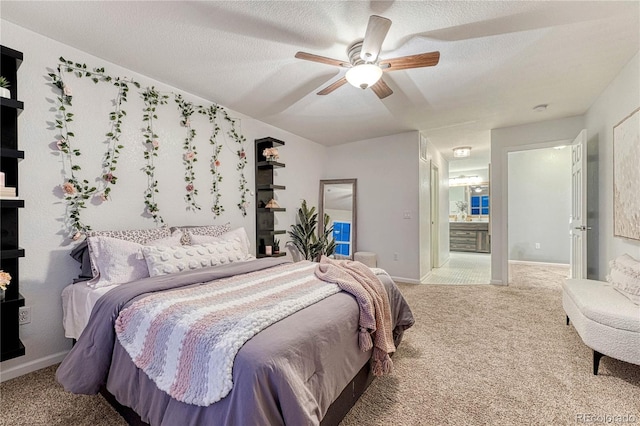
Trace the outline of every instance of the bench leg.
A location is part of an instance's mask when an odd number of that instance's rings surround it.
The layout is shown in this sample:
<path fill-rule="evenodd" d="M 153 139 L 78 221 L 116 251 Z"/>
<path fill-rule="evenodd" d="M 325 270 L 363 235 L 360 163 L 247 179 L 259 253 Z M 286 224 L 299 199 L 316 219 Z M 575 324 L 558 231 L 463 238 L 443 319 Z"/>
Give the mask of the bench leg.
<path fill-rule="evenodd" d="M 597 351 L 593 350 L 593 374 L 596 375 L 598 374 L 598 369 L 600 360 L 603 356 L 603 354 L 602 354 Z"/>
<path fill-rule="evenodd" d="M 569 319 L 568 315 L 566 315 L 566 325 L 568 326 L 570 322 L 570 317 Z"/>

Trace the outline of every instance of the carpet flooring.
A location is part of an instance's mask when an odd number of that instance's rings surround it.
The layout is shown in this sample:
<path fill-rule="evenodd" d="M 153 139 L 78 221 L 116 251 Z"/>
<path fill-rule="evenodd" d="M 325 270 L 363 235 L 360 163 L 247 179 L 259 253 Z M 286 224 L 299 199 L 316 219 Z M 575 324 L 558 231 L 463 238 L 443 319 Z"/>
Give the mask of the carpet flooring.
<path fill-rule="evenodd" d="M 525 424 L 564 425 L 587 423 L 607 423 L 608 416 L 626 416 L 627 423 L 640 423 L 640 367 L 606 357 L 602 359 L 598 377 L 592 374 L 592 352 L 583 344 L 573 328 L 566 325 L 559 286 L 531 285 L 521 282 L 508 287 L 491 286 L 399 285 L 414 313 L 416 325 L 406 332 L 404 340 L 394 357 L 393 375 L 377 378 L 343 421 L 342 425 L 507 425 Z M 56 365 L 0 384 L 0 425 L 76 425 L 81 426 L 122 425 L 126 424 L 101 396 L 80 396 L 67 393 L 54 381 Z"/>

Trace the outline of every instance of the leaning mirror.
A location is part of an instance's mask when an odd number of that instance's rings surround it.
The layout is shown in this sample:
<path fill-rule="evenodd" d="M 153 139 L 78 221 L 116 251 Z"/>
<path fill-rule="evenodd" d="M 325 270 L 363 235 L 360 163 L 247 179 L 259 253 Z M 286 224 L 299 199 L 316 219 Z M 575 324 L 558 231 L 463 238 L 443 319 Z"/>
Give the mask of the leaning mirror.
<path fill-rule="evenodd" d="M 333 179 L 329 180 L 320 180 L 319 212 L 318 223 L 320 233 L 324 233 L 324 214 L 327 214 L 330 218 L 329 226 L 333 226 L 333 237 L 336 243 L 335 257 L 353 259 L 353 255 L 356 250 L 356 227 L 357 223 L 356 218 L 357 205 L 356 200 L 356 189 L 357 179 Z"/>

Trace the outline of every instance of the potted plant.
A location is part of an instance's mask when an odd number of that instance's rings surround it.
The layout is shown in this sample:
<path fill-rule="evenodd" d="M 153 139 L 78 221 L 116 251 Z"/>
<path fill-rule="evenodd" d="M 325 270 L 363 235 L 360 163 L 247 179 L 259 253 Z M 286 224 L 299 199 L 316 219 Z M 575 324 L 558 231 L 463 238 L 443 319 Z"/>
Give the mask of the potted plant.
<path fill-rule="evenodd" d="M 3 76 L 0 76 L 0 96 L 6 98 L 10 98 L 11 96 L 9 89 L 10 85 L 9 81 Z"/>
<path fill-rule="evenodd" d="M 292 242 L 305 260 L 310 260 L 314 261 L 319 259 L 321 255 L 331 256 L 335 250 L 335 241 L 331 237 L 333 230 L 329 225 L 330 219 L 326 213 L 324 217 L 325 231 L 319 238 L 316 234 L 317 222 L 317 215 L 315 207 L 308 208 L 306 200 L 303 200 L 297 216 L 298 223 L 291 226 L 291 230 L 289 234 L 292 238 Z"/>
<path fill-rule="evenodd" d="M 279 254 L 280 250 L 280 243 L 278 239 L 276 238 L 274 238 L 273 247 L 273 254 Z"/>

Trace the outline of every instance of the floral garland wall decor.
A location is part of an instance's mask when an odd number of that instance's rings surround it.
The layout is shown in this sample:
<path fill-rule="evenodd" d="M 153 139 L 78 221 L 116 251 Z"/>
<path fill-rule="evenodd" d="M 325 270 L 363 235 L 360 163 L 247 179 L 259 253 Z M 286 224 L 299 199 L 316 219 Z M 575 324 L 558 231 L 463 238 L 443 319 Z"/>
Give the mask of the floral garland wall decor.
<path fill-rule="evenodd" d="M 219 216 L 224 212 L 224 208 L 221 203 L 220 183 L 222 182 L 223 177 L 219 170 L 221 164 L 219 157 L 223 145 L 217 142 L 217 137 L 220 131 L 220 127 L 217 122 L 218 109 L 222 108 L 214 104 L 207 108 L 200 107 L 198 112 L 207 116 L 212 126 L 212 132 L 209 141 L 212 146 L 212 153 L 210 167 L 210 171 L 212 176 L 211 193 L 213 196 L 213 205 L 211 210 L 215 217 Z"/>
<path fill-rule="evenodd" d="M 53 86 L 60 90 L 55 122 L 60 134 L 56 137 L 56 148 L 62 155 L 64 181 L 60 186 L 67 206 L 65 223 L 75 241 L 92 228 L 81 220 L 81 211 L 86 208 L 86 201 L 93 197 L 102 202 L 108 201 L 118 180 L 117 167 L 123 145 L 120 141 L 123 122 L 128 113 L 122 108 L 132 84 L 140 90 L 141 85 L 131 79 L 109 76 L 102 67 L 90 70 L 86 65 L 60 57 L 56 72 L 49 73 Z M 202 209 L 196 202 L 195 172 L 194 163 L 198 161 L 195 140 L 196 133 L 191 124 L 191 117 L 195 111 L 206 115 L 213 128 L 209 141 L 212 148 L 210 171 L 212 176 L 211 191 L 213 198 L 212 214 L 216 217 L 220 216 L 225 210 L 221 202 L 220 184 L 222 180 L 220 156 L 223 144 L 218 141 L 219 132 L 223 129 L 218 119 L 223 118 L 230 128 L 225 133 L 238 144 L 232 151 L 239 158 L 235 168 L 239 173 L 239 185 L 240 199 L 237 205 L 243 216 L 247 215 L 249 189 L 245 174 L 247 162 L 245 147 L 246 140 L 236 127 L 239 120 L 232 118 L 224 108 L 215 104 L 208 107 L 198 106 L 184 100 L 181 94 L 174 94 L 181 117 L 181 125 L 188 130 L 183 146 L 184 152 L 182 158 L 185 169 L 185 200 L 193 211 Z M 78 176 L 82 169 L 78 161 L 82 155 L 76 135 L 70 128 L 75 116 L 71 111 L 73 98 L 71 86 L 65 81 L 64 74 L 72 74 L 79 78 L 90 78 L 94 83 L 107 82 L 119 89 L 113 103 L 114 107 L 109 113 L 110 129 L 105 135 L 107 148 L 102 161 L 101 170 L 94 180 L 97 184 L 91 185 L 90 180 Z M 141 168 L 147 177 L 147 187 L 143 194 L 146 213 L 158 224 L 164 224 L 156 199 L 159 189 L 155 174 L 154 157 L 158 156 L 160 141 L 154 130 L 154 123 L 158 118 L 156 108 L 168 103 L 169 94 L 162 94 L 153 85 L 139 92 L 144 103 L 143 114 L 144 157 L 146 164 Z"/>
<path fill-rule="evenodd" d="M 59 104 L 57 109 L 56 126 L 60 131 L 56 144 L 58 150 L 63 153 L 63 164 L 66 163 L 67 177 L 61 186 L 67 206 L 65 223 L 69 226 L 73 240 L 79 239 L 83 233 L 90 230 L 90 226 L 83 223 L 80 218 L 81 209 L 86 208 L 86 200 L 93 196 L 98 194 L 103 201 L 107 201 L 111 188 L 108 186 L 116 184 L 116 178 L 114 174 L 120 151 L 123 147 L 119 142 L 121 132 L 122 120 L 126 113 L 122 108 L 122 103 L 127 101 L 128 83 L 132 83 L 139 88 L 139 84 L 132 81 L 127 81 L 107 75 L 104 68 L 94 68 L 91 72 L 86 65 L 60 57 L 56 73 L 48 73 L 53 85 L 60 90 L 60 94 L 57 98 Z M 94 83 L 105 82 L 111 83 L 118 88 L 114 110 L 109 113 L 111 129 L 106 135 L 107 150 L 104 156 L 102 179 L 95 179 L 100 182 L 100 188 L 90 185 L 88 180 L 77 177 L 77 173 L 81 170 L 81 166 L 74 160 L 82 155 L 80 149 L 75 147 L 74 139 L 77 135 L 69 129 L 75 115 L 71 111 L 73 96 L 71 86 L 64 82 L 63 72 L 70 73 L 79 78 L 90 78 Z"/>
<path fill-rule="evenodd" d="M 158 206 L 154 195 L 159 192 L 158 187 L 158 183 L 155 177 L 155 172 L 154 157 L 157 157 L 160 144 L 158 137 L 153 130 L 153 121 L 159 118 L 156 113 L 157 106 L 167 104 L 169 95 L 160 94 L 153 86 L 146 88 L 142 94 L 142 97 L 145 105 L 143 119 L 147 124 L 143 131 L 144 140 L 146 147 L 144 154 L 146 164 L 142 169 L 147 176 L 148 183 L 147 188 L 144 192 L 144 202 L 146 206 L 147 212 L 154 220 L 158 224 L 164 224 L 164 220 L 160 214 Z"/>
<path fill-rule="evenodd" d="M 236 168 L 240 173 L 239 183 L 240 201 L 237 205 L 243 216 L 246 216 L 249 203 L 247 196 L 250 190 L 247 185 L 247 182 L 244 171 L 247 164 L 246 152 L 244 148 L 245 137 L 238 132 L 235 125 L 237 120 L 230 117 L 226 110 L 222 110 L 224 118 L 231 126 L 228 134 L 239 146 L 236 152 L 238 158 L 238 162 Z"/>
<path fill-rule="evenodd" d="M 192 128 L 190 118 L 194 111 L 194 107 L 192 103 L 185 101 L 181 94 L 175 96 L 175 101 L 178 105 L 181 116 L 181 125 L 187 129 L 187 134 L 183 146 L 185 152 L 183 156 L 183 163 L 185 167 L 185 180 L 186 184 L 185 189 L 186 190 L 185 199 L 188 205 L 188 209 L 195 211 L 202 208 L 196 203 L 195 198 L 199 193 L 195 186 L 195 182 L 194 163 L 197 162 L 197 153 L 193 141 L 196 135 L 196 131 Z"/>
<path fill-rule="evenodd" d="M 140 83 L 133 81 L 129 81 L 116 77 L 113 81 L 114 86 L 118 87 L 118 93 L 116 97 L 114 111 L 110 112 L 109 118 L 111 121 L 111 130 L 106 135 L 108 139 L 108 149 L 104 156 L 103 167 L 103 180 L 105 183 L 104 191 L 99 195 L 102 201 L 107 201 L 110 196 L 111 189 L 110 185 L 115 185 L 118 179 L 115 173 L 120 154 L 120 150 L 125 147 L 120 143 L 120 139 L 122 132 L 122 125 L 123 119 L 126 115 L 126 111 L 122 109 L 122 103 L 127 101 L 127 95 L 129 91 L 129 83 L 133 84 L 136 88 L 140 88 Z"/>

